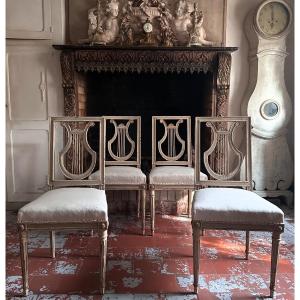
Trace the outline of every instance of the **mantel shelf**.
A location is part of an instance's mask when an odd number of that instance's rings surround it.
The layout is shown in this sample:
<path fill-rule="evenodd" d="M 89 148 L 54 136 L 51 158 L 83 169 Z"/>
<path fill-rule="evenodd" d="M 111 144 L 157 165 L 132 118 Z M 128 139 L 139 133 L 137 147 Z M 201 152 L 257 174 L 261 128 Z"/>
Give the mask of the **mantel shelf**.
<path fill-rule="evenodd" d="M 136 46 L 132 47 L 110 46 L 97 45 L 81 44 L 56 44 L 52 46 L 57 50 L 74 50 L 72 51 L 81 50 L 97 50 L 102 51 L 100 50 L 121 51 L 129 51 L 127 50 L 134 51 L 154 51 L 174 52 L 172 51 L 181 52 L 191 51 L 200 52 L 228 52 L 230 53 L 238 50 L 238 47 L 215 47 L 207 46 L 199 47 L 201 46 L 185 47 L 172 47 L 150 46 Z"/>

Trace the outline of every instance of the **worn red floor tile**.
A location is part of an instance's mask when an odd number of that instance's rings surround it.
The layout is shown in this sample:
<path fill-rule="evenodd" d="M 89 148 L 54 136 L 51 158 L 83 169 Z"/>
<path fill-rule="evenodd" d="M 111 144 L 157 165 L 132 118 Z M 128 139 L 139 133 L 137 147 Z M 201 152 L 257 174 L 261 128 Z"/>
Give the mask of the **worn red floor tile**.
<path fill-rule="evenodd" d="M 200 242 L 199 295 L 192 294 L 193 288 L 193 277 L 192 240 L 190 220 L 185 217 L 157 216 L 156 232 L 153 237 L 140 235 L 140 225 L 135 217 L 119 216 L 111 216 L 108 242 L 106 286 L 108 300 L 112 294 L 112 299 L 153 300 L 238 299 L 256 299 L 260 296 L 268 295 L 271 243 L 270 234 L 251 233 L 251 244 L 249 261 L 245 260 L 245 232 L 212 230 L 206 231 Z M 90 232 L 75 232 L 57 233 L 56 259 L 50 259 L 49 238 L 49 233 L 32 233 L 30 241 L 29 278 L 32 300 L 45 299 L 69 299 L 69 295 L 77 295 L 75 299 L 100 299 L 98 288 L 99 282 L 99 245 L 97 234 L 91 236 Z M 282 238 L 276 283 L 276 293 L 274 299 L 293 299 L 294 287 L 294 257 L 293 228 L 287 226 L 288 230 Z M 18 238 L 14 225 L 16 215 L 11 215 L 7 228 L 7 291 L 8 295 L 20 293 L 22 289 Z"/>

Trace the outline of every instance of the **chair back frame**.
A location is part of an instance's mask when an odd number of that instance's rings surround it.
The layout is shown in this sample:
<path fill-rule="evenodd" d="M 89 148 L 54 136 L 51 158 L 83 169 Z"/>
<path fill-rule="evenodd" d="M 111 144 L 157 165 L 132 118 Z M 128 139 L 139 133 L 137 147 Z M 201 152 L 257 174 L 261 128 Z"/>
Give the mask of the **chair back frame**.
<path fill-rule="evenodd" d="M 131 165 L 136 167 L 141 168 L 141 116 L 104 116 L 104 125 L 105 147 L 105 166 L 114 165 L 120 166 L 125 165 Z M 114 125 L 114 133 L 112 138 L 107 141 L 106 134 L 107 126 L 107 121 Z M 132 124 L 136 124 L 136 139 L 132 139 L 132 138 L 129 134 L 129 128 Z M 114 153 L 112 147 L 115 142 L 117 145 L 117 153 Z M 126 154 L 126 142 L 128 142 L 130 146 L 130 150 Z M 136 159 L 131 158 L 136 151 Z M 117 125 L 117 121 L 125 121 L 118 124 Z M 106 157 L 107 151 L 110 157 L 108 158 Z"/>
<path fill-rule="evenodd" d="M 50 125 L 49 140 L 49 166 L 48 183 L 51 188 L 77 186 L 95 186 L 100 189 L 104 189 L 105 182 L 104 181 L 104 121 L 103 117 L 50 117 L 49 121 Z M 89 129 L 99 123 L 99 151 L 98 155 L 100 175 L 98 179 L 89 179 L 89 177 L 94 171 L 97 159 L 97 154 L 90 146 L 88 142 L 87 135 Z M 65 140 L 63 149 L 59 153 L 58 167 L 66 179 L 57 179 L 55 175 L 56 153 L 55 143 L 57 136 L 56 137 L 55 126 L 56 124 L 60 124 L 64 130 L 63 137 L 60 137 Z M 83 157 L 84 153 L 88 153 L 91 157 L 91 161 L 87 169 L 84 172 L 84 161 Z M 71 171 L 67 166 L 68 161 L 71 162 Z M 68 157 L 67 151 L 72 151 L 71 157 Z"/>
<path fill-rule="evenodd" d="M 191 116 L 153 116 L 152 119 L 152 168 L 158 165 L 176 165 L 187 166 L 191 167 L 192 163 L 191 156 Z M 157 140 L 157 121 L 164 125 L 164 133 L 163 137 L 159 140 Z M 186 140 L 182 139 L 179 133 L 179 128 L 180 124 L 184 124 L 186 120 L 186 128 L 187 136 Z M 162 148 L 162 144 L 167 141 L 167 153 L 164 152 Z M 176 142 L 178 142 L 181 146 L 179 153 L 176 153 Z M 161 157 L 165 160 L 157 160 L 157 149 Z M 181 160 L 185 153 L 187 153 L 187 160 Z M 166 120 L 167 121 L 175 121 L 167 124 Z"/>
<path fill-rule="evenodd" d="M 250 141 L 251 135 L 251 128 L 250 117 L 195 117 L 195 187 L 198 189 L 204 186 L 213 186 L 224 187 L 228 186 L 235 187 L 242 187 L 252 191 L 251 158 L 251 145 Z M 200 180 L 201 161 L 200 156 L 202 154 L 201 147 L 201 124 L 205 123 L 206 127 L 211 127 L 211 137 L 212 141 L 209 148 L 203 153 L 204 163 L 207 172 L 212 179 L 206 180 Z M 234 144 L 233 139 L 233 134 L 237 127 L 243 124 L 245 126 L 246 140 L 245 156 Z M 209 156 L 216 150 L 225 156 L 222 159 L 225 160 L 219 173 L 212 169 L 209 160 Z M 228 160 L 224 158 L 228 158 L 230 151 L 236 155 L 237 159 L 236 165 L 231 172 L 229 168 Z M 242 169 L 243 163 L 245 170 L 244 174 L 245 176 L 245 180 L 235 180 L 231 179 Z M 219 126 L 221 122 L 223 126 Z"/>

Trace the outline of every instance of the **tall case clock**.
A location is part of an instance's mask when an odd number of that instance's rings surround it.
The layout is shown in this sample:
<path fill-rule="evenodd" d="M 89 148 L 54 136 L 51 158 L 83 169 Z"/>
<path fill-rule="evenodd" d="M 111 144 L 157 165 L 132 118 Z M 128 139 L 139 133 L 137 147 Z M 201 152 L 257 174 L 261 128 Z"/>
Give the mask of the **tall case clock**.
<path fill-rule="evenodd" d="M 287 126 L 291 118 L 292 112 L 292 105 L 291 100 L 286 88 L 284 74 L 284 69 L 285 59 L 288 54 L 286 51 L 286 38 L 291 30 L 292 16 L 292 12 L 288 3 L 282 0 L 265 0 L 258 7 L 247 16 L 245 23 L 245 30 L 250 46 L 249 61 L 250 65 L 249 82 L 242 107 L 242 113 L 251 117 L 252 125 L 252 167 L 253 187 L 255 192 L 264 197 L 285 197 L 287 203 L 291 206 L 293 202 L 293 196 L 292 192 L 288 190 L 293 181 L 293 163 L 287 142 Z"/>

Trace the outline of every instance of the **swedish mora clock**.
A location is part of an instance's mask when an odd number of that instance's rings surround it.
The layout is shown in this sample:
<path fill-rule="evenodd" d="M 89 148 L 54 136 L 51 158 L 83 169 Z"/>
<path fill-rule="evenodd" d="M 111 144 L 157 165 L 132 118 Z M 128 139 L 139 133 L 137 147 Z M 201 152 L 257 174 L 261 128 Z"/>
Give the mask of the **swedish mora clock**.
<path fill-rule="evenodd" d="M 292 12 L 288 3 L 282 0 L 265 0 L 257 8 L 248 15 L 245 24 L 245 30 L 250 45 L 249 62 L 250 68 L 249 79 L 249 83 L 242 107 L 242 112 L 251 117 L 252 127 L 252 167 L 253 187 L 255 192 L 264 197 L 284 197 L 287 203 L 291 206 L 293 202 L 293 194 L 288 190 L 292 183 L 293 179 L 293 164 L 289 148 L 287 142 L 287 126 L 291 118 L 292 112 L 292 105 L 291 100 L 286 88 L 285 82 L 284 69 L 285 59 L 288 54 L 286 51 L 286 39 L 291 29 L 292 17 Z"/>

